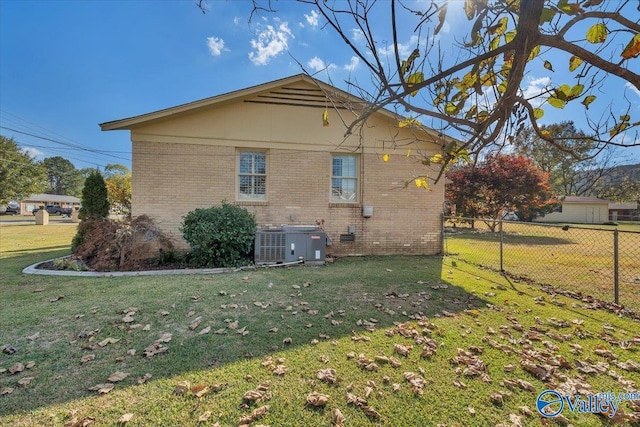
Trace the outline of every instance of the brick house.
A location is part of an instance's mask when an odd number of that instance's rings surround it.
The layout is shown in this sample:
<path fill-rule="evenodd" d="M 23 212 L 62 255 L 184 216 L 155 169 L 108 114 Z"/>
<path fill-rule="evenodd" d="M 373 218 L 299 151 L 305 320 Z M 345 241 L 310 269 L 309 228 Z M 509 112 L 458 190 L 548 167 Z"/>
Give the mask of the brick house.
<path fill-rule="evenodd" d="M 147 214 L 163 229 L 181 241 L 180 227 L 185 214 L 194 209 L 217 205 L 224 200 L 243 206 L 255 215 L 259 228 L 267 229 L 291 225 L 310 225 L 321 224 L 331 242 L 326 252 L 334 255 L 413 254 L 433 254 L 441 252 L 440 218 L 444 201 L 444 178 L 436 184 L 429 182 L 429 190 L 413 185 L 426 175 L 436 177 L 439 167 L 423 165 L 421 160 L 438 152 L 449 139 L 436 131 L 418 126 L 398 126 L 402 118 L 387 110 L 374 111 L 362 128 L 345 137 L 347 127 L 365 108 L 364 100 L 305 75 L 296 75 L 287 78 L 154 112 L 101 124 L 101 130 L 130 130 L 132 145 L 132 216 Z M 323 122 L 325 110 L 328 114 L 328 126 Z"/>

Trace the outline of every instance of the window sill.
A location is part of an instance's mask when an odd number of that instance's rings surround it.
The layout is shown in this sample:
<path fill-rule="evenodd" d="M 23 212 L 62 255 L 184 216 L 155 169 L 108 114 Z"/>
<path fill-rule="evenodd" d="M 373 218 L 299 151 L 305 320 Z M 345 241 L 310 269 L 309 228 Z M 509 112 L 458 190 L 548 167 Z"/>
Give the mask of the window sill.
<path fill-rule="evenodd" d="M 265 200 L 237 200 L 234 205 L 241 206 L 265 206 L 269 205 L 269 202 Z"/>
<path fill-rule="evenodd" d="M 359 202 L 330 202 L 329 204 L 329 208 L 360 208 L 361 206 Z"/>

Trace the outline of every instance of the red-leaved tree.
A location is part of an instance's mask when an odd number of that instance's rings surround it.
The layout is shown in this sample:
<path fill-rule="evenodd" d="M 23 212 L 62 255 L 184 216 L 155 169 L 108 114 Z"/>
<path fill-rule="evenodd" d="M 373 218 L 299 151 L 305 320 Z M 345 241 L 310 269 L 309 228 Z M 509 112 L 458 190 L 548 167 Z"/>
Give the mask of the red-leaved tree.
<path fill-rule="evenodd" d="M 539 214 L 550 212 L 557 202 L 552 193 L 548 180 L 549 176 L 534 165 L 530 159 L 520 156 L 495 154 L 488 157 L 483 161 L 475 165 L 467 164 L 452 168 L 447 174 L 446 196 L 449 202 L 455 206 L 457 215 L 465 217 L 499 219 L 504 212 L 515 211 L 520 219 L 529 221 Z M 495 222 L 488 222 L 493 231 Z"/>

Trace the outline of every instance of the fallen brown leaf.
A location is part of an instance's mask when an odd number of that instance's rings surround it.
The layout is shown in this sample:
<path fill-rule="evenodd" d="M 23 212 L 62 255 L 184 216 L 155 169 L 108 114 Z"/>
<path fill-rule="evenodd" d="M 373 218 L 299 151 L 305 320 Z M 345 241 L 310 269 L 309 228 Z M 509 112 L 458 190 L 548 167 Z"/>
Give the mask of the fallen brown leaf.
<path fill-rule="evenodd" d="M 24 371 L 25 368 L 23 364 L 19 362 L 16 363 L 8 369 L 8 372 L 12 374 L 16 374 L 21 372 Z"/>
<path fill-rule="evenodd" d="M 128 413 L 123 415 L 118 419 L 118 423 L 121 424 L 125 424 L 131 420 L 133 418 L 134 414 L 132 413 Z"/>
<path fill-rule="evenodd" d="M 110 392 L 115 386 L 115 384 L 111 383 L 101 383 L 103 384 L 98 384 L 88 389 L 91 391 L 98 391 L 99 394 L 105 394 Z"/>
<path fill-rule="evenodd" d="M 100 347 L 104 347 L 109 344 L 114 344 L 120 341 L 120 339 L 112 338 L 113 337 L 108 337 L 98 343 L 98 344 Z"/>
<path fill-rule="evenodd" d="M 108 381 L 114 383 L 121 381 L 127 378 L 130 374 L 131 373 L 123 373 L 125 372 L 116 371 L 109 376 Z"/>
<path fill-rule="evenodd" d="M 316 392 L 314 391 L 308 395 L 306 400 L 308 404 L 309 404 L 316 407 L 321 407 L 325 406 L 330 398 L 330 396 Z"/>
<path fill-rule="evenodd" d="M 332 411 L 332 422 L 335 427 L 345 427 L 345 418 L 339 408 L 334 408 Z"/>
<path fill-rule="evenodd" d="M 203 413 L 198 417 L 198 422 L 204 422 L 208 421 L 212 414 L 212 412 L 211 411 L 207 411 Z"/>
<path fill-rule="evenodd" d="M 19 385 L 25 387 L 30 384 L 34 377 L 22 377 L 18 382 Z"/>
<path fill-rule="evenodd" d="M 200 398 L 206 394 L 210 391 L 209 387 L 205 384 L 200 384 L 194 386 L 190 389 L 193 395 L 199 398 Z"/>

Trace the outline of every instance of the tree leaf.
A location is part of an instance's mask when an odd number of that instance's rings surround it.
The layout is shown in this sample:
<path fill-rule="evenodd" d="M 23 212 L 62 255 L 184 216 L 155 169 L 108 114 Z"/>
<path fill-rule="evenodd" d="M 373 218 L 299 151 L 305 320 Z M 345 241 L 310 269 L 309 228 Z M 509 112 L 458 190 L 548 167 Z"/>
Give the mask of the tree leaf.
<path fill-rule="evenodd" d="M 412 74 L 407 77 L 407 84 L 409 88 L 413 87 L 414 85 L 422 83 L 424 80 L 424 74 L 421 72 L 417 72 Z M 411 91 L 411 96 L 415 96 L 417 93 L 417 91 L 413 91 L 412 93 Z"/>
<path fill-rule="evenodd" d="M 550 96 L 547 100 L 550 105 L 556 108 L 562 109 L 566 106 L 566 101 L 558 98 L 554 96 Z"/>
<path fill-rule="evenodd" d="M 551 71 L 554 71 L 552 65 L 550 61 L 546 60 L 544 62 L 544 68 L 545 68 Z"/>
<path fill-rule="evenodd" d="M 502 17 L 498 22 L 498 24 L 492 26 L 487 29 L 487 32 L 490 34 L 499 36 L 505 33 L 506 29 L 507 29 L 508 19 L 507 17 Z"/>
<path fill-rule="evenodd" d="M 474 18 L 476 11 L 476 4 L 475 6 L 476 1 L 474 0 L 465 0 L 464 9 L 468 20 L 472 20 Z"/>
<path fill-rule="evenodd" d="M 549 8 L 543 8 L 543 10 L 540 19 L 540 24 L 547 22 L 550 22 L 554 17 L 556 13 L 557 12 L 553 9 Z"/>
<path fill-rule="evenodd" d="M 590 27 L 587 32 L 586 36 L 586 40 L 591 43 L 596 44 L 605 42 L 608 34 L 608 30 L 605 23 L 599 23 Z"/>
<path fill-rule="evenodd" d="M 574 55 L 574 56 L 571 57 L 569 61 L 569 70 L 571 71 L 575 71 L 583 62 L 582 58 L 578 57 Z"/>
<path fill-rule="evenodd" d="M 446 15 L 447 11 L 447 4 L 445 3 L 440 9 L 438 16 L 439 23 L 438 24 L 434 31 L 434 35 L 437 35 L 442 28 L 445 22 Z"/>
<path fill-rule="evenodd" d="M 407 127 L 415 126 L 419 126 L 422 124 L 414 118 L 410 117 L 409 117 L 404 120 L 400 121 L 398 125 L 400 128 Z"/>
<path fill-rule="evenodd" d="M 540 45 L 536 45 L 531 51 L 531 52 L 528 59 L 530 61 L 532 60 L 539 55 L 540 51 Z"/>
<path fill-rule="evenodd" d="M 573 99 L 579 97 L 582 93 L 584 89 L 584 85 L 580 84 L 575 84 L 571 89 L 569 94 L 569 98 Z"/>
<path fill-rule="evenodd" d="M 627 59 L 638 57 L 640 54 L 640 33 L 635 35 L 633 38 L 627 45 L 621 54 L 622 58 Z"/>
<path fill-rule="evenodd" d="M 581 104 L 582 104 L 588 109 L 590 104 L 596 99 L 596 96 L 594 95 L 588 95 L 582 100 Z"/>
<path fill-rule="evenodd" d="M 532 111 L 534 111 L 534 117 L 535 119 L 539 119 L 543 117 L 544 115 L 544 110 L 540 108 L 536 108 Z"/>

